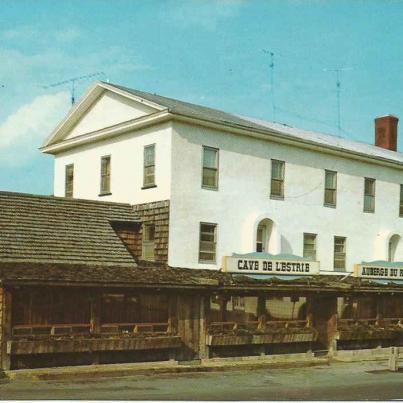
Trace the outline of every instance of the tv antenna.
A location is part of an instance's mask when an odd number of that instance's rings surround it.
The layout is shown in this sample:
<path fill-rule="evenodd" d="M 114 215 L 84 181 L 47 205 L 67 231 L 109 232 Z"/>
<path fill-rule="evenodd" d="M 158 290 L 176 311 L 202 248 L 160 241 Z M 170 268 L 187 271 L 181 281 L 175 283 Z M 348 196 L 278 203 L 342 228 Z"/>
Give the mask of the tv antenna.
<path fill-rule="evenodd" d="M 62 81 L 50 84 L 42 87 L 42 88 L 46 89 L 55 87 L 67 84 L 71 84 L 71 104 L 74 105 L 75 101 L 76 82 L 79 81 L 86 79 L 92 78 L 97 76 L 106 75 L 102 72 L 97 72 L 90 74 L 76 77 L 72 78 Z"/>
<path fill-rule="evenodd" d="M 272 117 L 274 123 L 276 120 L 276 115 L 275 117 L 276 112 L 275 101 L 274 82 L 274 52 L 264 49 L 263 48 L 263 52 L 270 55 L 270 66 L 269 64 L 270 70 L 270 83 L 271 89 L 272 109 Z"/>
<path fill-rule="evenodd" d="M 336 73 L 336 87 L 337 107 L 337 124 L 339 135 L 340 135 L 342 130 L 341 125 L 341 75 L 342 71 L 347 71 L 353 69 L 350 67 L 346 67 L 344 68 L 335 68 L 331 69 L 327 68 L 323 69 L 323 71 L 328 72 L 332 72 Z"/>

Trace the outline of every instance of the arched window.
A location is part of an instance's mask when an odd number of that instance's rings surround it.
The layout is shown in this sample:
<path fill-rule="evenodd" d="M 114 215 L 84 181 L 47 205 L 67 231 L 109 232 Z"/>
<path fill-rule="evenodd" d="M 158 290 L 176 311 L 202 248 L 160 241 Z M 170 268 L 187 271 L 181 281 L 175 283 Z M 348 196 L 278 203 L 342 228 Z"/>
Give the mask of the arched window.
<path fill-rule="evenodd" d="M 396 234 L 395 234 L 390 238 L 388 246 L 388 261 L 391 262 L 395 261 L 395 255 L 398 244 L 400 240 L 400 235 Z"/>
<path fill-rule="evenodd" d="M 268 219 L 264 219 L 259 222 L 257 229 L 256 238 L 256 252 L 268 252 L 269 250 L 270 239 L 272 230 L 273 223 L 272 220 Z"/>

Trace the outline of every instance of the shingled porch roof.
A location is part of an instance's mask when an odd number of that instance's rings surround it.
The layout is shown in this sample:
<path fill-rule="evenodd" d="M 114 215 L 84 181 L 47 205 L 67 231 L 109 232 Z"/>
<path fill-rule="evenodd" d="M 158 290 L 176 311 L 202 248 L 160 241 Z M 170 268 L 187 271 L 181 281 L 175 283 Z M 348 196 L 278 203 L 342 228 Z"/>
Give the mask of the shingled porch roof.
<path fill-rule="evenodd" d="M 128 204 L 105 202 L 8 192 L 0 192 L 0 264 L 7 262 L 43 263 L 47 264 L 56 263 L 78 263 L 109 266 L 117 266 L 122 265 L 131 266 L 135 264 L 132 256 L 117 235 L 111 225 L 113 221 L 126 222 L 139 222 L 132 207 Z"/>

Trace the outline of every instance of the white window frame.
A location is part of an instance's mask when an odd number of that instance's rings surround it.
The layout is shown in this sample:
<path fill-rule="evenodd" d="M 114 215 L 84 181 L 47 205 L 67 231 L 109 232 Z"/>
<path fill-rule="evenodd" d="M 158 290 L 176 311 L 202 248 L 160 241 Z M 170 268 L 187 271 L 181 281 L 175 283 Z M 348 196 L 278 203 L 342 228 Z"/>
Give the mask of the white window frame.
<path fill-rule="evenodd" d="M 203 189 L 212 190 L 218 190 L 219 186 L 219 150 L 220 149 L 209 146 L 202 145 L 202 150 L 202 187 Z M 215 167 L 208 167 L 204 165 L 204 159 L 205 151 L 208 151 L 207 150 L 216 152 L 215 153 Z M 204 183 L 205 174 L 205 170 L 213 171 L 215 174 L 215 185 L 209 185 Z"/>
<path fill-rule="evenodd" d="M 315 261 L 317 260 L 317 234 L 313 233 L 303 233 L 303 257 L 306 258 L 310 258 Z M 308 237 L 314 237 L 313 242 L 313 246 L 314 256 L 307 256 L 306 245 L 307 244 L 306 239 Z"/>
<path fill-rule="evenodd" d="M 346 272 L 346 266 L 347 258 L 346 249 L 347 239 L 346 237 L 338 236 L 334 236 L 334 252 L 333 257 L 334 257 L 333 261 L 333 265 L 334 271 Z M 343 240 L 343 251 L 341 252 L 336 252 L 336 245 L 337 240 Z M 336 267 L 336 261 L 340 261 L 342 257 L 344 263 L 343 267 Z"/>
<path fill-rule="evenodd" d="M 144 146 L 143 155 L 143 185 L 142 189 L 144 189 L 156 187 L 155 174 L 156 149 L 156 145 L 155 143 L 153 144 L 146 145 Z M 151 162 L 148 161 L 146 155 L 148 151 L 148 150 L 152 149 L 153 151 L 153 157 Z M 149 169 L 151 169 L 151 173 L 148 172 Z M 152 182 L 151 179 L 149 182 L 149 178 L 152 178 Z"/>
<path fill-rule="evenodd" d="M 74 164 L 69 164 L 65 166 L 65 197 L 68 198 L 73 198 L 74 192 Z"/>
<path fill-rule="evenodd" d="M 283 200 L 284 200 L 284 196 L 285 174 L 285 161 L 275 159 L 271 159 L 271 172 L 270 193 L 270 198 L 274 199 Z M 273 177 L 274 169 L 273 169 L 275 164 L 280 164 L 281 166 L 281 173 L 279 178 L 275 178 Z M 273 191 L 273 182 L 277 182 L 280 183 L 280 194 L 274 194 Z"/>
<path fill-rule="evenodd" d="M 155 224 L 153 223 L 146 223 L 143 225 L 142 240 L 142 259 L 144 260 L 151 261 L 155 261 Z M 153 239 L 146 239 L 149 238 L 146 234 L 149 234 L 149 230 L 152 226 L 154 235 Z"/>
<path fill-rule="evenodd" d="M 325 170 L 325 174 L 324 195 L 324 206 L 329 207 L 331 207 L 335 208 L 337 204 L 337 172 L 335 171 L 329 170 Z M 335 183 L 334 187 L 328 187 L 327 184 L 327 175 L 334 175 L 335 179 Z M 334 200 L 333 202 L 330 202 L 326 200 L 326 196 L 327 192 L 332 192 Z"/>
<path fill-rule="evenodd" d="M 217 253 L 217 238 L 218 224 L 216 223 L 200 222 L 199 227 L 199 263 L 215 264 L 216 263 Z M 202 232 L 202 226 L 204 225 L 214 227 L 213 240 L 214 241 L 202 241 L 202 234 L 207 234 L 207 232 Z M 213 251 L 209 250 L 202 250 L 202 242 L 209 242 L 213 244 Z M 214 255 L 213 259 L 210 260 L 201 258 L 202 253 L 212 254 Z"/>
<path fill-rule="evenodd" d="M 363 210 L 364 212 L 369 213 L 374 213 L 375 211 L 375 207 L 376 187 L 376 180 L 373 178 L 366 178 L 368 177 L 364 178 L 364 197 L 363 204 L 364 202 Z M 367 182 L 369 182 L 372 184 L 373 194 L 370 194 L 366 192 Z M 370 204 L 368 207 L 367 203 L 367 200 L 370 200 Z"/>

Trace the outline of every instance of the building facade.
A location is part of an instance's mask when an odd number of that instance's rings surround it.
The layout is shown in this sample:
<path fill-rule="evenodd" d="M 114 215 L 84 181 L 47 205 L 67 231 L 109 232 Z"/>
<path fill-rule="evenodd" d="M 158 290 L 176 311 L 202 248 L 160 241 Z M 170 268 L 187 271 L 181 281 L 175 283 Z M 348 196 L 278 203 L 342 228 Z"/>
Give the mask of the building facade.
<path fill-rule="evenodd" d="M 356 264 L 375 261 L 403 261 L 403 203 L 402 199 L 403 155 L 396 151 L 397 137 L 397 117 L 387 116 L 376 120 L 376 146 L 317 133 L 305 132 L 285 126 L 229 114 L 223 112 L 101 82 L 94 85 L 49 138 L 41 151 L 55 155 L 54 194 L 59 196 L 140 204 L 164 201 L 169 203 L 167 264 L 178 267 L 221 269 L 223 257 L 236 253 L 265 252 L 273 255 L 284 254 L 310 258 L 319 262 L 322 273 L 352 272 Z M 153 236 L 155 228 L 149 227 L 146 234 Z M 153 260 L 153 254 L 143 257 Z"/>

